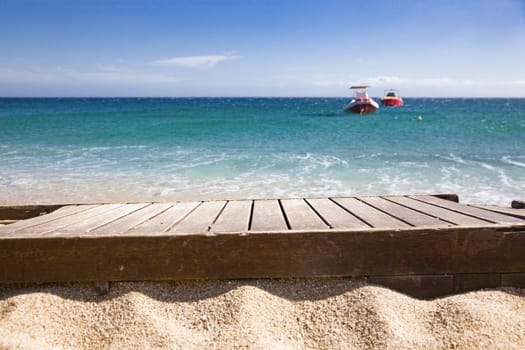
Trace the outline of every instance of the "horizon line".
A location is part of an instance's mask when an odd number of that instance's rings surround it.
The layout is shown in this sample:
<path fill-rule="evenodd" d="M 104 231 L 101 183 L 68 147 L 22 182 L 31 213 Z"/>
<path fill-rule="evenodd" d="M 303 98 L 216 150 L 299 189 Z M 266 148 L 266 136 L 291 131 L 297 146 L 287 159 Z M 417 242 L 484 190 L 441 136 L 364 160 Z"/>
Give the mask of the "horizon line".
<path fill-rule="evenodd" d="M 54 99 L 76 99 L 83 98 L 87 99 L 104 98 L 150 98 L 181 99 L 218 98 L 247 98 L 245 99 L 254 98 L 299 98 L 320 98 L 329 99 L 352 98 L 352 96 L 277 96 L 204 96 L 143 96 L 138 95 L 120 96 L 98 96 L 94 95 L 88 96 L 83 96 L 78 96 L 0 96 L 0 99 L 10 99 L 8 98 L 17 99 L 29 98 Z M 525 99 L 525 96 L 520 97 L 516 96 L 509 96 L 505 97 L 501 96 L 402 96 L 402 98 L 419 99 L 439 98 L 448 99 L 521 99 Z"/>

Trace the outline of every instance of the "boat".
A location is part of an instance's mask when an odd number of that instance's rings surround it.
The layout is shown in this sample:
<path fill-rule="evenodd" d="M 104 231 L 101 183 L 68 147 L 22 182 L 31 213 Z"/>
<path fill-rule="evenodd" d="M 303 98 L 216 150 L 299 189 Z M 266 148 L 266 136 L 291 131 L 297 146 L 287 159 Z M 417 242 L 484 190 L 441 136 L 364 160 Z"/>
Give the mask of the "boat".
<path fill-rule="evenodd" d="M 343 108 L 345 112 L 351 112 L 361 114 L 365 114 L 370 113 L 376 111 L 379 107 L 378 103 L 368 96 L 366 90 L 370 86 L 351 86 L 350 89 L 356 90 L 355 97 L 348 103 Z"/>
<path fill-rule="evenodd" d="M 404 102 L 402 98 L 400 96 L 397 90 L 393 89 L 388 89 L 390 90 L 385 90 L 384 95 L 381 100 L 383 106 L 387 106 L 394 107 L 403 106 Z"/>

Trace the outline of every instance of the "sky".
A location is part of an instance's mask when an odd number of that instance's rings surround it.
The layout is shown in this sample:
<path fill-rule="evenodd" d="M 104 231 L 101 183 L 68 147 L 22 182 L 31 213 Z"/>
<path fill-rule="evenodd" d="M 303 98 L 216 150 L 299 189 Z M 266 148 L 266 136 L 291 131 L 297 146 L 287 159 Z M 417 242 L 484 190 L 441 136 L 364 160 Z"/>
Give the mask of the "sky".
<path fill-rule="evenodd" d="M 197 97 L 204 96 L 276 96 L 341 97 L 350 96 L 349 85 L 369 84 L 372 96 L 380 96 L 384 89 L 397 88 L 405 97 L 525 97 L 525 0 L 361 0 L 170 0 L 0 0 L 0 96 L 74 97 L 125 96 Z"/>

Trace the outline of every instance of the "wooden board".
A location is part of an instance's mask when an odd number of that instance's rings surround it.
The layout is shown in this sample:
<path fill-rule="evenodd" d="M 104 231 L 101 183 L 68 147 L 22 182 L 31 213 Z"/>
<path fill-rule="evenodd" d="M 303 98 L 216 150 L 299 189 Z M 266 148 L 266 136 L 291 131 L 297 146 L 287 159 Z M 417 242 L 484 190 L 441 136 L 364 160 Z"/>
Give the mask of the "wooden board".
<path fill-rule="evenodd" d="M 288 229 L 288 227 L 285 220 L 278 201 L 276 200 L 255 200 L 253 204 L 253 209 L 251 225 L 250 231 L 263 231 L 286 230 Z"/>
<path fill-rule="evenodd" d="M 203 203 L 198 207 L 192 211 L 179 222 L 170 228 L 168 232 L 176 233 L 199 233 L 208 232 L 215 221 L 226 204 L 226 201 L 212 201 Z"/>
<path fill-rule="evenodd" d="M 424 227 L 443 227 L 450 226 L 451 224 L 433 217 L 410 209 L 380 197 L 360 197 L 360 200 L 384 212 L 388 213 L 396 218 L 413 226 Z"/>
<path fill-rule="evenodd" d="M 23 220 L 39 216 L 50 213 L 66 205 L 54 204 L 56 205 L 12 205 L 0 206 L 0 221 L 9 220 Z"/>
<path fill-rule="evenodd" d="M 211 232 L 246 232 L 249 228 L 252 206 L 252 200 L 242 200 L 240 201 L 229 201 L 219 217 L 211 227 Z"/>
<path fill-rule="evenodd" d="M 334 198 L 334 201 L 363 221 L 373 227 L 403 228 L 411 227 L 410 225 L 382 212 L 367 204 L 355 198 Z"/>
<path fill-rule="evenodd" d="M 295 230 L 307 230 L 312 229 L 317 230 L 328 229 L 329 227 L 317 214 L 308 204 L 304 199 L 283 199 L 281 202 L 285 215 L 290 225 L 290 229 Z"/>
<path fill-rule="evenodd" d="M 506 218 L 504 213 L 471 208 L 426 197 L 388 196 L 379 197 L 188 202 L 67 206 L 45 216 L 22 221 L 0 228 L 0 282 L 30 282 L 151 280 L 176 279 L 344 276 L 380 276 L 384 280 L 390 276 L 461 275 L 463 285 L 475 285 L 493 281 L 501 274 L 519 274 L 525 272 L 525 220 L 514 217 Z M 501 223 L 479 220 L 473 214 L 497 220 Z M 458 226 L 441 222 L 440 218 L 453 222 Z M 446 277 L 426 281 L 450 280 Z"/>
<path fill-rule="evenodd" d="M 476 218 L 466 215 L 458 213 L 454 211 L 430 204 L 419 201 L 412 198 L 401 196 L 388 196 L 387 199 L 407 207 L 415 210 L 435 217 L 453 224 L 460 225 L 486 225 L 490 222 Z"/>
<path fill-rule="evenodd" d="M 472 206 L 477 207 L 483 209 L 488 210 L 502 214 L 508 215 L 521 219 L 525 219 L 525 209 L 521 209 L 509 208 L 491 205 L 474 205 Z"/>
<path fill-rule="evenodd" d="M 83 238 L 76 236 L 60 237 L 0 239 L 0 282 L 57 282 L 61 281 L 202 279 L 337 276 L 378 276 L 414 274 L 419 275 L 461 273 L 512 273 L 525 271 L 525 227 L 511 229 L 493 226 L 484 228 L 460 227 L 396 230 L 356 231 L 352 232 L 332 230 L 303 232 L 299 231 L 273 232 L 242 235 L 226 233 L 212 236 L 206 234 L 184 235 L 123 235 L 117 236 L 93 235 Z"/>
<path fill-rule="evenodd" d="M 464 214 L 479 218 L 488 221 L 496 223 L 517 223 L 523 221 L 511 216 L 501 214 L 475 207 L 463 205 L 435 197 L 431 196 L 409 196 L 412 198 L 428 203 L 432 204 Z"/>
<path fill-rule="evenodd" d="M 331 228 L 338 229 L 346 228 L 347 229 L 360 228 L 365 229 L 371 227 L 338 205 L 328 198 L 318 198 L 316 199 L 307 199 L 307 201 L 325 221 L 329 224 Z"/>
<path fill-rule="evenodd" d="M 125 233 L 132 229 L 162 213 L 174 205 L 172 203 L 152 203 L 141 209 L 114 221 L 101 226 L 90 231 L 97 234 L 120 234 Z"/>
<path fill-rule="evenodd" d="M 95 207 L 98 205 L 71 205 L 69 206 L 65 206 L 52 212 L 52 213 L 17 222 L 8 226 L 0 227 L 0 233 L 5 232 L 15 232 L 19 231 L 24 228 L 32 227 L 53 221 L 59 219 L 67 217 L 87 210 Z"/>
<path fill-rule="evenodd" d="M 122 207 L 125 204 L 110 204 L 106 205 L 95 205 L 81 212 L 43 223 L 35 226 L 31 226 L 17 230 L 16 234 L 43 235 L 50 233 L 54 233 L 61 229 L 74 224 L 80 222 L 94 218 L 100 215 Z"/>
<path fill-rule="evenodd" d="M 65 233 L 80 234 L 86 232 L 91 232 L 91 231 L 122 218 L 147 206 L 149 203 L 140 203 L 138 204 L 128 204 L 120 206 L 113 210 L 110 210 L 99 215 L 90 217 L 82 220 L 77 221 L 76 216 L 72 216 L 71 219 L 75 223 L 57 230 L 52 234 L 60 234 Z"/>
<path fill-rule="evenodd" d="M 195 210 L 198 206 L 202 205 L 202 202 L 183 202 L 179 203 L 176 203 L 166 210 L 128 231 L 127 234 L 137 234 L 141 233 L 146 234 L 162 233 L 168 230 L 180 221 L 193 210 Z"/>

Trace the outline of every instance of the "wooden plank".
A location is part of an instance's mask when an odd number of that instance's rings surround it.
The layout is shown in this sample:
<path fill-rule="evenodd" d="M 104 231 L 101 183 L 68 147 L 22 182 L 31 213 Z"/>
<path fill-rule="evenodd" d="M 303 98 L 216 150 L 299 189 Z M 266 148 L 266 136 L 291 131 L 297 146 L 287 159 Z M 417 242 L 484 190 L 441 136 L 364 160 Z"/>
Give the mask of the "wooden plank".
<path fill-rule="evenodd" d="M 494 273 L 470 273 L 462 274 L 462 273 L 454 275 L 454 293 L 462 293 L 468 291 L 479 290 L 485 288 L 496 288 L 501 286 L 502 275 L 496 272 Z"/>
<path fill-rule="evenodd" d="M 22 220 L 30 218 L 36 217 L 50 213 L 64 206 L 59 204 L 52 205 L 6 205 L 0 206 L 0 220 Z"/>
<path fill-rule="evenodd" d="M 147 206 L 150 203 L 139 203 L 137 204 L 127 204 L 108 211 L 103 213 L 99 215 L 90 217 L 83 220 L 74 222 L 73 224 L 63 228 L 58 229 L 51 234 L 71 234 L 69 233 L 78 234 L 88 232 L 104 225 L 112 222 L 129 214 Z"/>
<path fill-rule="evenodd" d="M 66 216 L 52 221 L 47 222 L 34 226 L 24 228 L 17 230 L 16 234 L 39 235 L 43 235 L 57 230 L 73 224 L 90 218 L 118 208 L 125 204 L 108 204 L 106 205 L 95 205 L 84 211 L 79 212 L 75 214 Z"/>
<path fill-rule="evenodd" d="M 117 220 L 95 229 L 90 232 L 98 234 L 117 234 L 124 233 L 133 228 L 151 219 L 171 207 L 175 203 L 154 203 L 139 210 Z"/>
<path fill-rule="evenodd" d="M 317 199 L 306 199 L 332 228 L 337 229 L 365 228 L 369 228 L 371 227 L 351 214 L 329 199 L 327 198 L 321 198 Z"/>
<path fill-rule="evenodd" d="M 0 228 L 0 234 L 13 232 L 26 228 L 38 225 L 62 218 L 82 212 L 95 207 L 96 205 L 71 205 L 69 206 L 62 207 L 48 214 L 47 214 L 29 219 L 18 221 L 17 223 L 4 227 Z"/>
<path fill-rule="evenodd" d="M 432 196 L 440 198 L 451 201 L 458 203 L 459 201 L 459 196 L 456 194 L 432 194 Z"/>
<path fill-rule="evenodd" d="M 459 225 L 489 225 L 489 223 L 480 219 L 475 218 L 446 209 L 441 207 L 426 203 L 418 201 L 414 199 L 406 197 L 400 196 L 387 196 L 388 200 L 393 201 L 400 204 L 413 209 L 436 217 L 448 222 Z"/>
<path fill-rule="evenodd" d="M 461 213 L 477 217 L 478 218 L 496 223 L 520 223 L 524 221 L 511 216 L 510 216 L 497 213 L 479 208 L 474 207 L 460 204 L 445 200 L 436 197 L 430 196 L 409 196 L 412 198 L 419 200 Z"/>
<path fill-rule="evenodd" d="M 369 205 L 362 202 L 355 198 L 333 198 L 333 200 L 349 211 L 353 214 L 373 227 L 378 228 L 404 228 L 411 226 L 399 220 L 376 209 Z"/>
<path fill-rule="evenodd" d="M 304 199 L 282 199 L 281 203 L 283 210 L 292 230 L 315 230 L 330 229 L 307 203 Z"/>
<path fill-rule="evenodd" d="M 153 217 L 149 220 L 144 222 L 128 231 L 127 233 L 137 234 L 140 233 L 149 234 L 165 232 L 182 219 L 189 213 L 203 203 L 201 202 L 180 202 L 175 204 L 168 209 L 158 215 Z"/>
<path fill-rule="evenodd" d="M 487 210 L 489 210 L 503 214 L 507 215 L 511 215 L 518 218 L 523 219 L 525 219 L 525 209 L 518 209 L 503 207 L 492 205 L 472 205 L 472 206 Z"/>
<path fill-rule="evenodd" d="M 513 200 L 511 203 L 511 207 L 515 209 L 525 209 L 525 200 Z"/>
<path fill-rule="evenodd" d="M 255 200 L 253 204 L 253 210 L 251 226 L 251 231 L 272 231 L 287 230 L 288 228 L 278 201 L 276 200 Z"/>
<path fill-rule="evenodd" d="M 252 200 L 241 200 L 239 201 L 228 201 L 226 206 L 216 221 L 212 226 L 210 232 L 248 232 L 252 206 Z"/>
<path fill-rule="evenodd" d="M 518 288 L 525 288 L 525 272 L 521 272 L 523 273 L 518 273 L 502 274 L 501 279 L 501 285 L 504 286 L 510 286 Z"/>
<path fill-rule="evenodd" d="M 226 204 L 226 201 L 208 201 L 210 202 L 205 202 L 197 208 L 175 225 L 169 229 L 169 233 L 199 233 L 208 232 L 210 228 L 217 218 L 219 214 Z"/>
<path fill-rule="evenodd" d="M 353 231 L 344 230 L 262 232 L 255 234 L 240 235 L 236 233 L 180 235 L 167 234 L 157 235 L 103 235 L 35 237 L 0 239 L 0 283 L 19 283 L 105 280 L 110 281 L 135 280 L 261 278 L 333 276 L 379 276 L 478 273 L 516 273 L 525 271 L 525 226 L 511 228 L 493 225 L 488 227 L 460 227 L 395 230 Z"/>
<path fill-rule="evenodd" d="M 383 198 L 377 197 L 360 197 L 360 199 L 366 203 L 395 217 L 416 227 L 443 227 L 450 226 L 451 224 L 443 221 L 431 216 L 424 214 L 418 212 L 389 201 Z"/>

